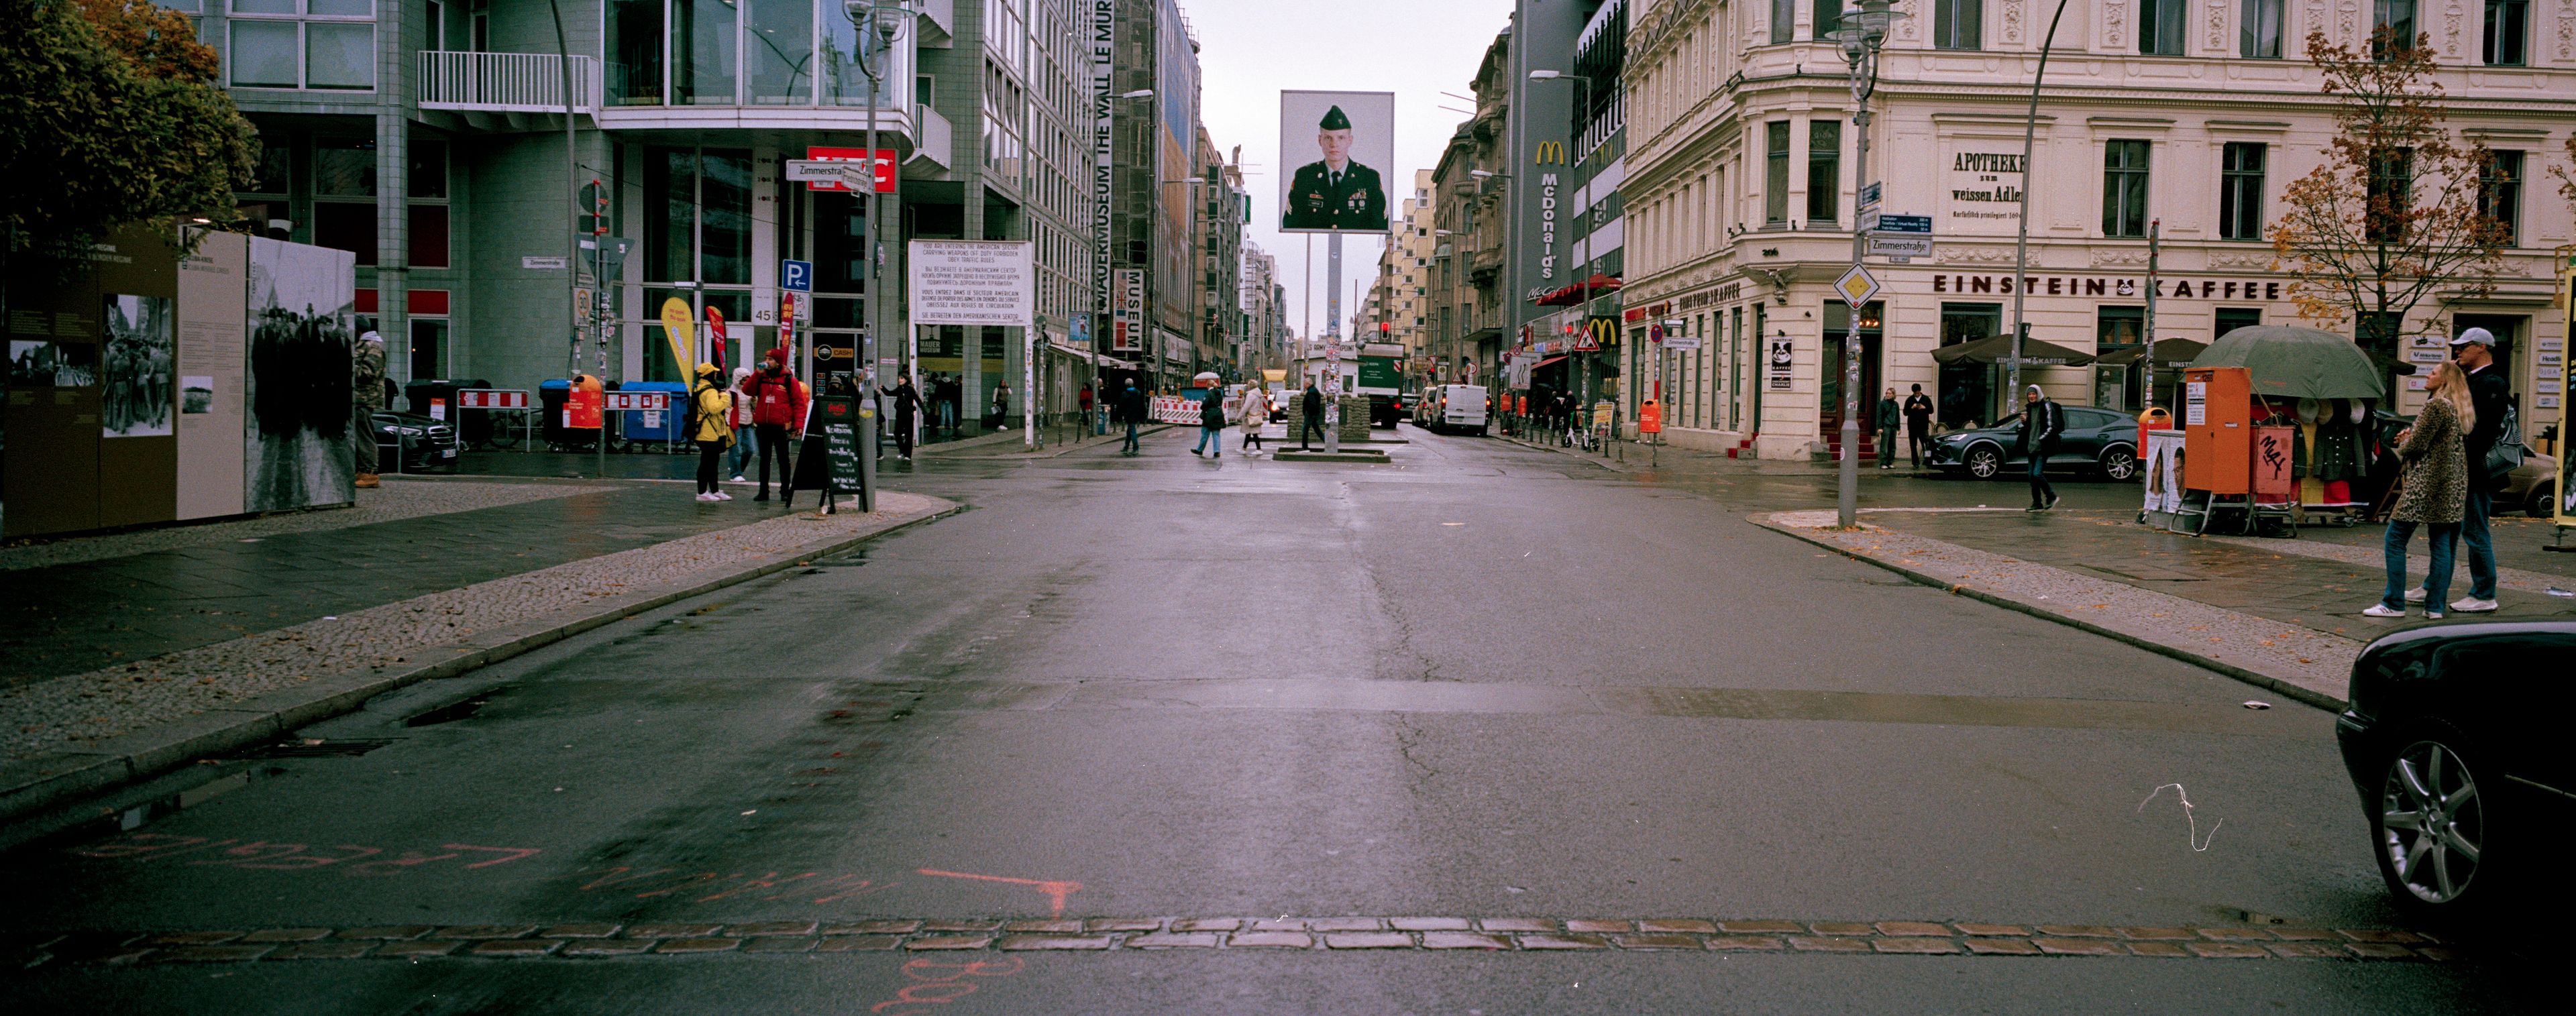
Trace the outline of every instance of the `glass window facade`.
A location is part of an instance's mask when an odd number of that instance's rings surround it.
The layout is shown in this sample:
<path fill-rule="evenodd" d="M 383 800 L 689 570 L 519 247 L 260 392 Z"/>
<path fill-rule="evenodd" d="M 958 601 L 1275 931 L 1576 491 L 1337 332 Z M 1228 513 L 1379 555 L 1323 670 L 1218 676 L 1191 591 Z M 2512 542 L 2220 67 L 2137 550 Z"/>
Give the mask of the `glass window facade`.
<path fill-rule="evenodd" d="M 2517 246 L 2519 238 L 2518 221 L 2525 165 L 2525 152 L 2500 150 L 2492 152 L 2479 182 L 2480 205 L 2483 212 L 2503 229 L 2504 246 Z"/>
<path fill-rule="evenodd" d="M 2184 51 L 2190 0 L 2139 0 L 2138 27 L 2138 53 L 2151 55 L 2181 55 Z"/>
<path fill-rule="evenodd" d="M 1791 124 L 1787 121 L 1773 121 L 1766 124 L 1766 159 L 1765 222 L 1769 225 L 1785 224 L 1787 220 L 1789 180 L 1790 134 Z"/>
<path fill-rule="evenodd" d="M 1811 122 L 1807 179 L 1806 216 L 1808 228 L 1827 228 L 1838 223 L 1840 120 L 1817 119 Z"/>
<path fill-rule="evenodd" d="M 1982 0 L 1935 0 L 1933 34 L 1935 48 L 1948 49 L 1975 50 L 1981 48 L 1982 34 Z"/>
<path fill-rule="evenodd" d="M 2143 140 L 2113 140 L 2106 143 L 2103 196 L 2102 231 L 2106 237 L 2142 237 L 2146 235 L 2148 217 L 2149 143 Z"/>
<path fill-rule="evenodd" d="M 2243 0 L 2240 14 L 2238 51 L 2240 57 L 2274 59 L 2281 57 L 2282 23 L 2284 0 Z"/>
<path fill-rule="evenodd" d="M 2521 66 L 2527 64 L 2529 0 L 2486 0 L 2482 38 L 2482 57 L 2485 64 L 2492 66 Z"/>
<path fill-rule="evenodd" d="M 2222 239 L 2250 241 L 2263 239 L 2265 222 L 2263 210 L 2267 145 L 2263 143 L 2231 142 L 2223 146 L 2220 204 L 2220 233 Z"/>
<path fill-rule="evenodd" d="M 371 91 L 375 86 L 375 0 L 232 0 L 229 7 L 227 68 L 229 84 L 236 87 Z"/>

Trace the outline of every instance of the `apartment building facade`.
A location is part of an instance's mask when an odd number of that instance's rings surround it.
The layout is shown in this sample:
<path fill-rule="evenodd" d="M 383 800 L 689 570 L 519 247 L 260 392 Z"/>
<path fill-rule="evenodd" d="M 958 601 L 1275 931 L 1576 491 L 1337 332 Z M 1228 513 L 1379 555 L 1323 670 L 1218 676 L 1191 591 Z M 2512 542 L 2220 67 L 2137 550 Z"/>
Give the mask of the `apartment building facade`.
<path fill-rule="evenodd" d="M 1677 320 L 1702 346 L 1678 359 L 1684 380 L 1666 415 L 1668 441 L 1776 458 L 1808 457 L 1838 431 L 1848 306 L 1830 287 L 1848 266 L 1857 187 L 1883 182 L 1883 211 L 1931 217 L 1936 251 L 1906 263 L 1872 260 L 1884 294 L 1860 309 L 1862 406 L 1884 388 L 1921 384 L 1953 426 L 2011 413 L 1996 366 L 1938 364 L 1934 350 L 2003 333 L 2012 300 L 2019 190 L 2030 187 L 2029 322 L 2033 338 L 2095 355 L 2133 349 L 2144 339 L 2149 224 L 2160 227 L 2155 337 L 2207 341 L 2239 325 L 2298 323 L 2268 239 L 2288 184 L 2322 163 L 2332 118 L 2303 42 L 2310 32 L 2362 47 L 2378 19 L 2430 33 L 2449 126 L 2510 160 L 2494 193 L 2515 237 L 2486 295 L 2449 292 L 2422 305 L 2381 357 L 2438 359 L 2438 337 L 2476 324 L 2499 336 L 2528 434 L 2563 418 L 2567 315 L 2552 308 L 2556 247 L 2570 242 L 2571 210 L 2543 181 L 2542 166 L 2576 127 L 2576 35 L 2538 32 L 2536 5 L 2513 3 L 2327 5 L 2320 0 L 2247 0 L 2192 6 L 2148 0 L 2070 4 L 2056 39 L 2030 165 L 2020 161 L 2028 98 L 2048 8 L 2022 0 L 1906 0 L 1886 42 L 1876 94 L 1871 182 L 1852 178 L 1851 89 L 1835 42 L 1836 0 L 1632 0 L 1628 61 L 1631 89 L 1626 302 L 1632 339 L 1651 321 Z M 2021 376 L 2065 402 L 2134 411 L 2145 380 L 2134 367 L 2030 366 Z M 2421 398 L 2402 377 L 2398 409 Z"/>

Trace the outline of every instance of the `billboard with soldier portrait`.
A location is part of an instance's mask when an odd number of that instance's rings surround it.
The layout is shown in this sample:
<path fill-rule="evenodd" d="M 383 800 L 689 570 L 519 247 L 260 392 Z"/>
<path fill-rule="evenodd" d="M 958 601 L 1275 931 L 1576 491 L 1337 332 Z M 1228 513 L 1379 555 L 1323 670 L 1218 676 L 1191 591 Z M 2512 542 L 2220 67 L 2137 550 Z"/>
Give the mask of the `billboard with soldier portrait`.
<path fill-rule="evenodd" d="M 1393 167 L 1393 92 L 1282 91 L 1280 231 L 1295 233 L 1385 233 L 1391 205 L 1386 181 Z"/>

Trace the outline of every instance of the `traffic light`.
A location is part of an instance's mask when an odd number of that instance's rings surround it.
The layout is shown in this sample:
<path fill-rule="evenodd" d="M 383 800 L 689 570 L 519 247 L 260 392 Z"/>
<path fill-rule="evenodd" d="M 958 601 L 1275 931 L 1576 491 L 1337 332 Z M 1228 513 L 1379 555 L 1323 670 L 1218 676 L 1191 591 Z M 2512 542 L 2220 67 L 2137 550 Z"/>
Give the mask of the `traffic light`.
<path fill-rule="evenodd" d="M 604 236 L 610 232 L 609 201 L 609 191 L 601 181 L 593 180 L 583 187 L 576 206 L 579 211 L 579 230 L 587 235 Z"/>

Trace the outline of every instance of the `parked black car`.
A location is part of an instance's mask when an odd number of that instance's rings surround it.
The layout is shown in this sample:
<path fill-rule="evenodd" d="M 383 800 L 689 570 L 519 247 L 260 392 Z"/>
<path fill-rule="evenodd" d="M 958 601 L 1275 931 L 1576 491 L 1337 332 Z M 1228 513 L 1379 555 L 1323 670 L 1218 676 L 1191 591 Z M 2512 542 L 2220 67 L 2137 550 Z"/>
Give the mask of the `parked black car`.
<path fill-rule="evenodd" d="M 377 444 L 380 469 L 385 472 L 421 472 L 439 469 L 455 469 L 459 464 L 461 442 L 455 426 L 425 415 L 389 411 L 378 411 L 373 414 L 374 436 Z"/>
<path fill-rule="evenodd" d="M 2047 467 L 2052 471 L 2092 470 L 2113 480 L 2128 481 L 2138 473 L 2137 446 L 2138 421 L 2133 416 L 2091 407 L 2063 406 L 2067 424 Z M 2028 462 L 2018 449 L 2021 415 L 2016 413 L 1990 426 L 1953 431 L 1936 437 L 1926 459 L 1932 467 L 1951 472 L 1962 472 L 1981 479 L 2022 475 Z"/>
<path fill-rule="evenodd" d="M 2420 916 L 2461 914 L 2505 901 L 2518 881 L 2561 863 L 2576 807 L 2576 761 L 2559 728 L 2576 698 L 2568 668 L 2576 656 L 2576 621 L 2519 621 L 2419 626 L 2383 636 L 2366 647 L 2352 667 L 2348 706 L 2336 725 L 2342 754 L 2365 811 L 2379 868 L 2399 907 Z"/>

